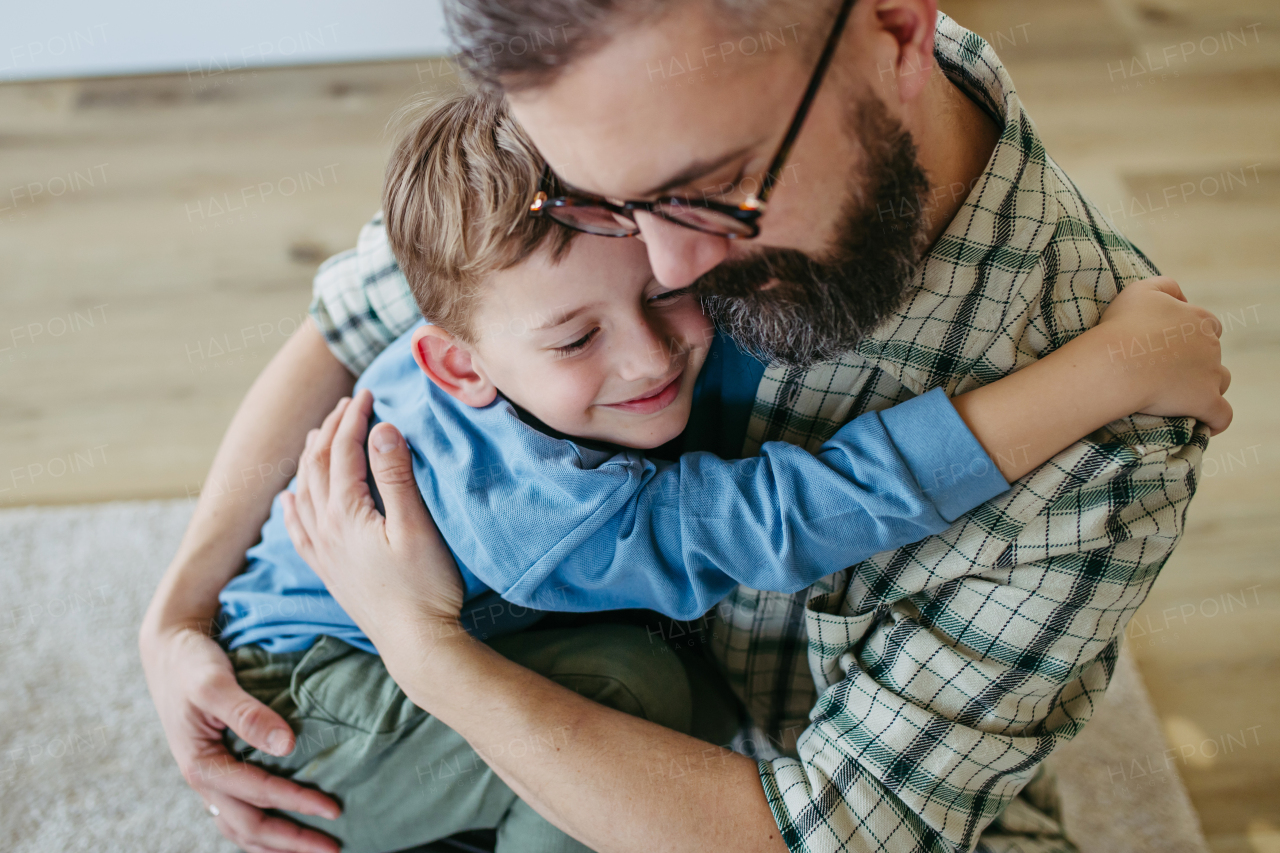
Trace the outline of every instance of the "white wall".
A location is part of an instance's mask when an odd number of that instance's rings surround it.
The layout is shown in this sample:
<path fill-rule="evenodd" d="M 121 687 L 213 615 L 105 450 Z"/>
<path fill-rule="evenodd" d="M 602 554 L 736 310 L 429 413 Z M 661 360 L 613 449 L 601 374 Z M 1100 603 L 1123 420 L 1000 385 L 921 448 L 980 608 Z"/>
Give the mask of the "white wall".
<path fill-rule="evenodd" d="M 0 13 L 0 81 L 165 72 L 209 73 L 219 70 L 287 64 L 308 64 L 440 55 L 448 52 L 439 0 L 218 0 L 211 2 L 171 0 L 8 0 Z"/>

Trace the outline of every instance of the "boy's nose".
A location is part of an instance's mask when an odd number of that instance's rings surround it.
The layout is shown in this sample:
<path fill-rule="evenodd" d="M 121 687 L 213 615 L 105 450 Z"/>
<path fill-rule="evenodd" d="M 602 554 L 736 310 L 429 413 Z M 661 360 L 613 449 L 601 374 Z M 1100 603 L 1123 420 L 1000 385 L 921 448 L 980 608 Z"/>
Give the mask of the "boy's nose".
<path fill-rule="evenodd" d="M 640 236 L 645 242 L 652 270 L 657 280 L 669 289 L 678 289 L 686 287 L 724 260 L 728 252 L 729 239 L 700 232 L 668 221 L 647 212 L 636 211 L 635 220 L 640 229 Z"/>
<path fill-rule="evenodd" d="M 616 365 L 619 377 L 627 382 L 665 377 L 671 368 L 672 350 L 671 342 L 646 318 L 636 323 L 630 334 L 619 342 Z"/>

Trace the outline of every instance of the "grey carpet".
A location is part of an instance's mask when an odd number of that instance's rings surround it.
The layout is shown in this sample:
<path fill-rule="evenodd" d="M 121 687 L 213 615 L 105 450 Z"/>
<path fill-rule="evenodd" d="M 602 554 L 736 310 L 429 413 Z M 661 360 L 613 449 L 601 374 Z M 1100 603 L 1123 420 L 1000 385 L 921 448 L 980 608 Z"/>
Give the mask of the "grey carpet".
<path fill-rule="evenodd" d="M 0 850 L 16 853 L 72 853 L 76 851 L 231 853 L 235 848 L 219 836 L 196 795 L 187 788 L 169 754 L 145 686 L 136 648 L 136 630 L 151 594 L 178 542 L 193 505 L 187 501 L 114 503 L 74 507 L 13 509 L 0 512 L 0 839 Z M 1136 670 L 1127 656 L 1095 719 L 1080 738 L 1054 758 L 1065 825 L 1086 853 L 1201 853 L 1205 848 L 1194 813 L 1175 771 L 1137 777 L 1133 761 L 1159 762 L 1164 746 L 1157 720 Z"/>

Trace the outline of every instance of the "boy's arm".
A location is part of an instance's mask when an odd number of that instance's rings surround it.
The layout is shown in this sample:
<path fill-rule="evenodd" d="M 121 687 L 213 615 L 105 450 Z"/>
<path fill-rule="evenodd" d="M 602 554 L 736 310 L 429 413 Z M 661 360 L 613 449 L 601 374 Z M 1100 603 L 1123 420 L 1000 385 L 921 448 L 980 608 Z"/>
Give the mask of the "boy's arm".
<path fill-rule="evenodd" d="M 454 431 L 426 444 L 451 448 L 428 462 L 438 473 L 449 467 L 448 453 L 462 451 L 461 491 L 447 496 L 424 484 L 429 506 L 462 563 L 511 602 L 540 609 L 582 611 L 646 606 L 680 619 L 699 616 L 736 585 L 790 592 L 878 553 L 900 547 L 946 529 L 957 518 L 1008 487 L 989 457 L 996 456 L 1009 480 L 1019 478 L 1089 433 L 1140 408 L 1153 414 L 1187 413 L 1220 428 L 1225 424 L 1216 335 L 1199 333 L 1199 322 L 1209 316 L 1161 286 L 1133 284 L 1098 326 L 1014 375 L 948 402 L 939 389 L 882 412 L 866 413 L 843 427 L 814 455 L 785 443 L 766 443 L 757 457 L 729 462 L 705 453 L 686 454 L 677 464 L 656 464 L 635 453 L 592 461 L 590 453 L 526 429 L 522 433 L 514 416 L 499 411 L 456 413 Z M 1182 359 L 1118 371 L 1114 359 L 1131 337 L 1190 325 L 1196 332 L 1169 345 Z M 497 460 L 475 469 L 476 458 Z"/>
<path fill-rule="evenodd" d="M 1214 435 L 1227 427 L 1232 409 L 1221 396 L 1227 389 L 1230 374 L 1220 365 L 1219 325 L 1210 313 L 1187 303 L 1176 283 L 1165 277 L 1131 283 L 1109 306 L 1101 322 L 1043 358 L 998 381 L 954 398 L 952 403 L 978 441 L 994 457 L 1004 477 L 1011 482 L 1024 476 L 1064 449 L 1108 423 L 1138 412 L 1171 416 L 1192 416 L 1207 423 Z"/>

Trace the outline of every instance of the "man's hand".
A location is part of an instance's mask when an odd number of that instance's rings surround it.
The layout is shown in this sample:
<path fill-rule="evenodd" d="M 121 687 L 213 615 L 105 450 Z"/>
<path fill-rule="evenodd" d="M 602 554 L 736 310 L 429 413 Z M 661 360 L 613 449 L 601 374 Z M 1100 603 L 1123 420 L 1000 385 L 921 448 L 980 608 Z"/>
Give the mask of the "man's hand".
<path fill-rule="evenodd" d="M 400 433 L 390 424 L 379 424 L 370 435 L 371 465 L 386 511 L 386 518 L 375 507 L 367 484 L 364 442 L 372 409 L 372 394 L 362 389 L 353 400 L 343 399 L 318 430 L 310 431 L 297 474 L 296 493 L 282 495 L 285 523 L 296 549 L 327 586 L 332 595 L 383 654 L 401 649 L 415 656 L 426 654 L 437 639 L 462 633 L 458 621 L 465 591 L 457 567 L 423 504 L 413 473 L 409 451 Z"/>
<path fill-rule="evenodd" d="M 283 818 L 266 816 L 263 809 L 277 809 L 332 818 L 341 813 L 337 804 L 326 795 L 237 760 L 224 746 L 223 733 L 228 727 L 253 746 L 274 755 L 287 755 L 294 747 L 294 733 L 283 719 L 240 687 L 225 651 L 209 636 L 211 619 L 218 613 L 218 592 L 243 568 L 246 550 L 256 542 L 274 496 L 288 482 L 287 466 L 261 464 L 295 458 L 301 448 L 306 425 L 316 424 L 341 396 L 350 393 L 354 378 L 330 350 L 321 331 L 309 320 L 285 343 L 247 393 L 220 444 L 206 483 L 225 483 L 241 480 L 247 470 L 262 476 L 257 489 L 203 491 L 179 549 L 160 582 L 139 631 L 139 650 L 147 682 L 170 748 L 185 778 L 209 806 L 217 807 L 217 830 L 244 850 L 301 853 L 336 853 L 339 846 L 332 838 Z"/>
<path fill-rule="evenodd" d="M 146 678 L 170 748 L 188 784 L 200 794 L 206 805 L 217 808 L 216 824 L 223 835 L 250 853 L 293 851 L 300 853 L 337 853 L 339 846 L 333 839 L 285 819 L 266 815 L 263 809 L 274 808 L 335 819 L 340 812 L 338 805 L 325 795 L 237 760 L 221 740 L 226 727 L 254 746 L 275 755 L 287 755 L 294 747 L 293 732 L 281 717 L 242 689 L 224 651 L 198 625 L 144 628 L 139 637 Z"/>

